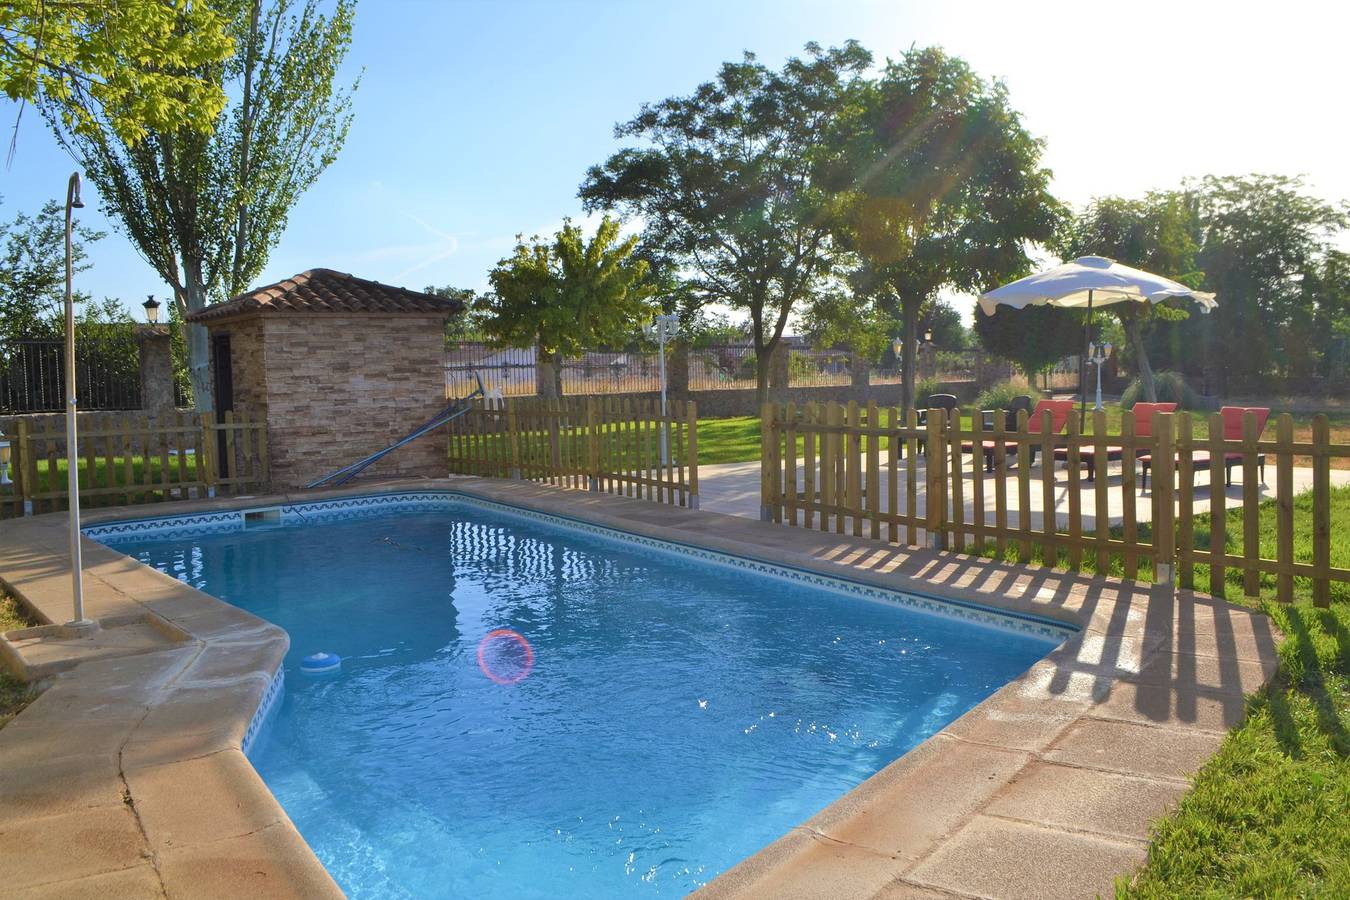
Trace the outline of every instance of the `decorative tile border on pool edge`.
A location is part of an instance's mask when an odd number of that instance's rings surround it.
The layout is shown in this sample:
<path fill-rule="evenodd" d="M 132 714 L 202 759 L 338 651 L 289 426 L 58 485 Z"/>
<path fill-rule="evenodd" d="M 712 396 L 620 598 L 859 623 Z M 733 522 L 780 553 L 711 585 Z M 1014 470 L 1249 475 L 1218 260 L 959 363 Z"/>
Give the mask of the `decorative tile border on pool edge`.
<path fill-rule="evenodd" d="M 226 512 L 193 514 L 155 518 L 143 518 L 86 526 L 81 529 L 82 534 L 92 539 L 116 538 L 120 542 L 124 543 L 139 539 L 153 540 L 167 531 L 186 536 L 190 535 L 242 530 L 245 524 L 244 510 L 224 511 Z"/>
<path fill-rule="evenodd" d="M 1037 616 L 1001 610 L 962 601 L 939 598 L 876 585 L 780 563 L 772 563 L 664 539 L 653 538 L 571 517 L 493 501 L 454 490 L 432 490 L 383 493 L 278 505 L 214 514 L 181 516 L 139 520 L 92 526 L 83 531 L 89 538 L 114 537 L 121 544 L 137 538 L 156 539 L 171 531 L 175 536 L 248 529 L 245 513 L 278 510 L 280 516 L 267 525 L 329 522 L 362 517 L 370 512 L 443 507 L 457 504 L 487 509 L 507 516 L 534 521 L 673 556 L 734 569 L 852 597 L 902 607 L 997 629 L 1059 642 L 1078 632 L 1074 626 Z"/>
<path fill-rule="evenodd" d="M 279 707 L 284 694 L 285 681 L 284 672 L 284 665 L 278 667 L 249 723 L 241 744 L 241 750 L 247 756 Z"/>

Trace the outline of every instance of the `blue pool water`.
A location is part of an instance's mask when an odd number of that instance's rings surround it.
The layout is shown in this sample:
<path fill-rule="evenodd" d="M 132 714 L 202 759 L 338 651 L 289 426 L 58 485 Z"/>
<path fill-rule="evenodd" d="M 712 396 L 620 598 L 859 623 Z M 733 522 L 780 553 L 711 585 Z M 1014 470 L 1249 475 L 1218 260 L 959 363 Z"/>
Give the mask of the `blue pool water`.
<path fill-rule="evenodd" d="M 1055 640 L 840 594 L 464 504 L 370 512 L 331 521 L 312 511 L 306 521 L 211 533 L 98 538 L 144 562 L 284 627 L 291 636 L 284 701 L 250 754 L 259 772 L 338 883 L 353 897 L 671 897 L 694 889 L 800 823 L 984 698 L 1053 648 Z M 298 671 L 303 656 L 331 651 L 344 658 L 341 674 L 315 677 Z M 482 640 L 501 628 L 517 632 L 530 647 L 510 637 Z"/>

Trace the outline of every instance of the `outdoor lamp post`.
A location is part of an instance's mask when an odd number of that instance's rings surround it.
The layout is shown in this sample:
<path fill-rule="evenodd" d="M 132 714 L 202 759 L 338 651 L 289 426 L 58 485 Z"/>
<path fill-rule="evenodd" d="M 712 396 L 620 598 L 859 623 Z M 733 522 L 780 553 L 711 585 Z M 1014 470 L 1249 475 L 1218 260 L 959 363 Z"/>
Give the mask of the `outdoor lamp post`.
<path fill-rule="evenodd" d="M 147 323 L 151 325 L 158 325 L 159 316 L 159 312 L 161 304 L 150 294 L 148 298 L 142 305 L 145 311 L 146 319 Z"/>
<path fill-rule="evenodd" d="M 1103 344 L 1089 343 L 1089 363 L 1095 366 L 1096 372 L 1096 389 L 1094 410 L 1104 410 L 1102 395 L 1102 367 L 1109 357 L 1112 345 L 1108 342 Z"/>
<path fill-rule="evenodd" d="M 658 342 L 660 396 L 661 400 L 661 412 L 663 420 L 660 436 L 660 460 L 663 465 L 669 463 L 669 446 L 667 418 L 667 382 L 665 352 L 665 347 L 667 340 L 677 335 L 679 330 L 679 319 L 677 315 L 663 314 L 655 317 L 654 322 L 646 328 L 647 334 Z"/>
<path fill-rule="evenodd" d="M 69 500 L 69 544 L 73 599 L 73 619 L 70 624 L 78 626 L 92 624 L 85 618 L 82 585 L 82 562 L 79 524 L 80 514 L 78 469 L 76 376 L 74 335 L 75 323 L 72 286 L 73 270 L 72 245 L 72 226 L 73 210 L 83 208 L 80 174 L 76 172 L 69 177 L 65 215 L 65 355 L 67 476 Z"/>

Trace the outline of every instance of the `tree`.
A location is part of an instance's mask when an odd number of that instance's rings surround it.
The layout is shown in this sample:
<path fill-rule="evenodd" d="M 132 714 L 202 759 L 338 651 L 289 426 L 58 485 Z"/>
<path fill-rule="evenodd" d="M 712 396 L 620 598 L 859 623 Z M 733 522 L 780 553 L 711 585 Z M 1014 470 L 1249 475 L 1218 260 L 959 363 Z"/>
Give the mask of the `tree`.
<path fill-rule="evenodd" d="M 977 337 L 983 347 L 990 352 L 1011 359 L 1028 379 L 1046 371 L 1066 356 L 1081 352 L 1083 319 L 1075 311 L 1047 306 L 1030 306 L 1019 310 L 1000 306 L 992 317 L 977 312 L 974 329 Z"/>
<path fill-rule="evenodd" d="M 540 392 L 545 397 L 561 397 L 561 358 L 594 346 L 623 342 L 653 314 L 647 262 L 634 256 L 638 237 L 619 240 L 619 222 L 606 215 L 588 243 L 580 227 L 567 220 L 551 242 L 519 240 L 512 255 L 501 260 L 488 276 L 493 290 L 480 298 L 478 310 L 485 331 L 498 345 L 539 348 Z"/>
<path fill-rule="evenodd" d="M 931 330 L 933 343 L 937 348 L 947 350 L 965 350 L 971 347 L 971 336 L 963 321 L 962 314 L 948 303 L 938 300 L 931 305 L 926 327 Z"/>
<path fill-rule="evenodd" d="M 64 208 L 54 202 L 48 202 L 36 215 L 18 214 L 12 222 L 0 225 L 0 348 L 15 339 L 38 336 L 60 336 L 64 311 Z M 103 233 L 77 224 L 73 232 L 72 257 L 74 271 L 81 272 L 88 268 L 85 245 L 103 238 Z M 89 297 L 80 293 L 75 299 L 83 304 Z"/>
<path fill-rule="evenodd" d="M 76 112 L 65 98 L 47 95 L 41 107 L 63 143 L 82 164 L 100 194 L 106 213 L 115 220 L 158 274 L 171 286 L 180 317 L 245 290 L 262 270 L 298 198 L 334 160 L 344 142 L 351 119 L 350 92 L 334 89 L 337 71 L 349 48 L 355 0 L 337 0 L 328 16 L 312 0 L 220 0 L 214 6 L 225 19 L 237 52 L 223 64 L 203 65 L 192 73 L 220 87 L 232 99 L 213 130 L 205 135 L 186 127 L 150 130 L 138 141 L 128 142 L 106 116 L 94 117 L 86 127 L 70 128 L 67 123 Z M 196 405 L 201 412 L 213 409 L 206 331 L 201 325 L 187 327 L 189 370 Z"/>
<path fill-rule="evenodd" d="M 1196 261 L 1205 274 L 1205 289 L 1216 292 L 1218 302 L 1209 331 L 1225 363 L 1218 371 L 1223 387 L 1249 388 L 1265 375 L 1298 370 L 1298 359 L 1307 353 L 1306 328 L 1299 323 L 1321 303 L 1305 286 L 1306 279 L 1327 264 L 1337 238 L 1350 224 L 1345 203 L 1331 203 L 1309 195 L 1302 178 L 1260 174 L 1248 176 L 1210 177 L 1186 186 L 1197 198 L 1203 240 Z"/>
<path fill-rule="evenodd" d="M 1332 249 L 1305 275 L 1301 287 L 1304 293 L 1308 324 L 1306 340 L 1301 341 L 1316 358 L 1314 368 L 1319 375 L 1344 379 L 1350 372 L 1350 253 Z"/>
<path fill-rule="evenodd" d="M 47 103 L 60 109 L 62 124 L 69 131 L 96 131 L 105 126 L 128 144 L 135 144 L 151 130 L 189 129 L 209 134 L 227 98 L 220 82 L 202 75 L 207 68 L 223 64 L 233 50 L 225 18 L 208 2 L 167 3 L 162 0 L 12 0 L 0 7 L 0 86 L 11 101 Z"/>
<path fill-rule="evenodd" d="M 872 56 L 854 41 L 829 51 L 808 43 L 804 58 L 790 58 L 780 71 L 771 71 L 747 53 L 740 63 L 725 63 L 714 80 L 699 86 L 691 95 L 644 105 L 635 118 L 616 127 L 616 137 L 644 140 L 648 146 L 624 148 L 588 171 L 579 193 L 587 209 L 620 209 L 645 222 L 644 244 L 688 273 L 689 293 L 701 304 L 715 303 L 748 313 L 756 363 L 757 394 L 762 402 L 768 395 L 770 366 L 792 312 L 827 291 L 835 262 L 831 242 L 832 197 L 820 186 L 818 173 L 836 148 L 833 124 L 855 96 Z"/>
<path fill-rule="evenodd" d="M 1053 243 L 1062 258 L 1071 259 L 1087 255 L 1104 256 L 1175 280 L 1195 289 L 1203 282 L 1203 273 L 1196 270 L 1196 257 L 1199 249 L 1200 227 L 1195 199 L 1177 191 L 1152 192 L 1137 201 L 1118 197 L 1098 198 L 1065 223 Z M 1190 316 L 1184 300 L 1160 304 L 1121 302 L 1104 308 L 1120 320 L 1147 402 L 1157 402 L 1157 392 L 1145 338 L 1155 321 L 1182 321 Z"/>
<path fill-rule="evenodd" d="M 455 287 L 450 285 L 441 286 L 427 285 L 422 292 L 430 295 L 459 301 L 463 306 L 465 312 L 459 315 L 450 317 L 445 324 L 445 335 L 447 340 L 462 340 L 471 339 L 481 331 L 481 325 L 476 308 L 478 301 L 476 292 L 472 289 Z"/>
<path fill-rule="evenodd" d="M 912 406 L 920 318 L 943 288 L 967 291 L 986 289 L 1030 270 L 1027 243 L 1049 240 L 1063 211 L 1048 190 L 1050 172 L 1040 164 L 1043 143 L 1026 132 L 1001 83 L 982 80 L 966 63 L 935 48 L 913 49 L 886 67 L 880 78 L 868 85 L 859 104 L 849 107 L 853 117 L 840 123 L 846 145 L 826 182 L 839 192 L 836 236 L 860 261 L 849 277 L 860 307 L 875 303 L 879 312 L 860 312 L 859 319 L 900 320 L 903 339 L 902 406 Z"/>

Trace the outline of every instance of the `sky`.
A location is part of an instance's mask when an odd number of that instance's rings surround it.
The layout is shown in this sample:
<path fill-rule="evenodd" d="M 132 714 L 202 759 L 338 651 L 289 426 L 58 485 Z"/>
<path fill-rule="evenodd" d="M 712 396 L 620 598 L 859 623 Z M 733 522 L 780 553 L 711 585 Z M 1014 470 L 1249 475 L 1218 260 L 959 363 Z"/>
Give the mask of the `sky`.
<path fill-rule="evenodd" d="M 1046 141 L 1045 162 L 1054 172 L 1053 191 L 1075 205 L 1105 194 L 1132 195 L 1176 186 L 1186 177 L 1259 171 L 1305 175 L 1316 194 L 1333 199 L 1350 198 L 1344 37 L 1350 33 L 1350 5 L 1339 3 L 1051 2 L 804 2 L 800 0 L 608 0 L 361 0 L 344 78 L 361 77 L 350 136 L 340 157 L 298 204 L 259 282 L 263 285 L 318 266 L 418 289 L 432 284 L 484 288 L 490 267 L 510 251 L 516 234 L 547 234 L 582 212 L 576 192 L 586 170 L 620 147 L 612 127 L 635 114 L 642 103 L 689 92 L 747 49 L 775 68 L 810 40 L 829 46 L 855 37 L 881 60 L 917 45 L 937 44 L 967 59 L 980 74 L 1003 79 L 1029 130 Z M 45 200 L 61 198 L 74 165 L 30 108 L 17 124 L 17 155 L 0 174 L 0 217 L 36 210 Z M 164 299 L 168 289 L 102 212 L 95 191 L 88 190 L 81 221 L 110 234 L 90 249 L 91 267 L 76 284 L 96 297 L 117 297 L 135 310 L 151 292 Z M 12 125 L 18 107 L 2 103 L 0 121 Z"/>

